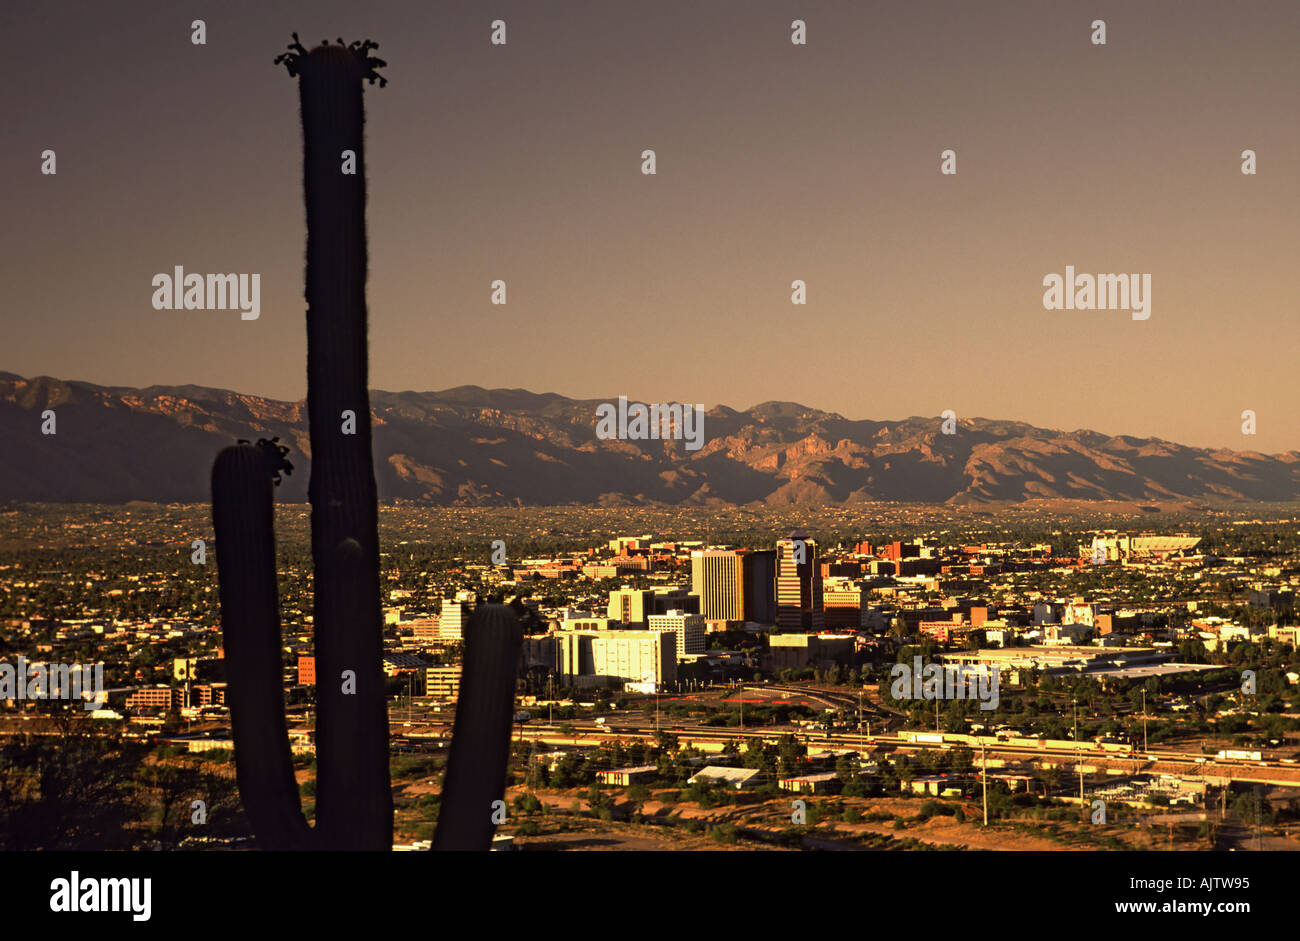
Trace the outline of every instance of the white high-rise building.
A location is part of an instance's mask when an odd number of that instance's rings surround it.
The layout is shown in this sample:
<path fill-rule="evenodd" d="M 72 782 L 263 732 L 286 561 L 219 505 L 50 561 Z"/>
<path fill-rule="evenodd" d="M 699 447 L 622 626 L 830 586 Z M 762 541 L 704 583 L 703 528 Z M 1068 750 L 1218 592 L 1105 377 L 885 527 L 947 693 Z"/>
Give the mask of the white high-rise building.
<path fill-rule="evenodd" d="M 459 591 L 454 598 L 443 599 L 442 610 L 439 620 L 439 639 L 445 642 L 463 641 L 463 628 L 468 624 L 473 611 L 477 604 L 476 592 L 470 591 Z"/>
<path fill-rule="evenodd" d="M 563 685 L 620 685 L 627 682 L 642 683 L 658 688 L 676 680 L 676 633 L 645 630 L 616 630 L 593 631 L 557 631 L 553 634 L 556 644 L 556 674 Z"/>
<path fill-rule="evenodd" d="M 676 651 L 679 659 L 686 655 L 701 654 L 705 652 L 705 615 L 672 610 L 662 615 L 651 615 L 648 619 L 648 627 L 651 631 L 673 633 L 676 637 Z"/>

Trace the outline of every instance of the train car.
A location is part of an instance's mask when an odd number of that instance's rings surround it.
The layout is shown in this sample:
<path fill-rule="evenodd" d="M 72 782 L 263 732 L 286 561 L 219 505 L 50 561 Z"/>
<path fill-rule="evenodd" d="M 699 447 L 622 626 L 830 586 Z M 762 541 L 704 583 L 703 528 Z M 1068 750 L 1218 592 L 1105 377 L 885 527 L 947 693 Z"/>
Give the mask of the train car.
<path fill-rule="evenodd" d="M 1257 762 L 1262 760 L 1262 753 L 1259 751 L 1239 750 L 1230 749 L 1219 751 L 1216 756 L 1217 759 L 1231 761 L 1255 761 Z"/>
<path fill-rule="evenodd" d="M 907 734 L 910 741 L 921 743 L 942 744 L 944 741 L 944 735 L 937 733 L 924 733 L 915 732 Z"/>

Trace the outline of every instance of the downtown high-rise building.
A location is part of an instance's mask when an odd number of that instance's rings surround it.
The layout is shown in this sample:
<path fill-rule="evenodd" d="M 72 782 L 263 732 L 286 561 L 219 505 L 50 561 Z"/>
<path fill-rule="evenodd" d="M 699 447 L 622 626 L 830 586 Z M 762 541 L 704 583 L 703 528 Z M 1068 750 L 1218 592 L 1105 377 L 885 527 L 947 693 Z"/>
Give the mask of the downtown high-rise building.
<path fill-rule="evenodd" d="M 815 631 L 824 629 L 822 578 L 816 556 L 816 543 L 801 531 L 777 541 L 775 582 L 776 624 L 781 631 Z"/>
<path fill-rule="evenodd" d="M 700 598 L 684 587 L 680 586 L 662 586 L 652 589 L 621 588 L 610 592 L 606 618 L 622 626 L 643 625 L 650 615 L 664 614 L 671 610 L 699 613 Z"/>
<path fill-rule="evenodd" d="M 647 621 L 648 629 L 652 631 L 673 633 L 676 637 L 676 654 L 679 659 L 692 655 L 701 655 L 705 653 L 705 615 L 673 610 L 661 615 L 650 615 Z"/>
<path fill-rule="evenodd" d="M 823 578 L 823 607 L 826 626 L 831 629 L 846 628 L 855 630 L 863 626 L 866 612 L 868 608 L 868 591 L 858 579 L 846 577 Z"/>
<path fill-rule="evenodd" d="M 708 620 L 739 620 L 743 618 L 744 599 L 743 560 L 741 553 L 730 550 L 696 550 L 691 553 L 692 579 L 692 592 L 699 597 L 701 614 Z"/>
<path fill-rule="evenodd" d="M 453 598 L 443 598 L 438 631 L 439 639 L 444 642 L 462 642 L 464 628 L 468 625 L 477 604 L 477 594 L 472 591 L 459 591 Z"/>
<path fill-rule="evenodd" d="M 708 621 L 751 621 L 768 625 L 775 622 L 774 587 L 776 552 L 772 550 L 757 551 L 735 550 L 697 550 L 692 552 L 692 593 L 700 598 L 700 612 Z"/>
<path fill-rule="evenodd" d="M 555 671 L 559 684 L 583 687 L 598 686 L 621 686 L 626 683 L 642 684 L 655 690 L 676 681 L 677 635 L 676 630 L 650 630 L 614 629 L 594 631 L 558 630 L 549 635 L 555 644 Z"/>

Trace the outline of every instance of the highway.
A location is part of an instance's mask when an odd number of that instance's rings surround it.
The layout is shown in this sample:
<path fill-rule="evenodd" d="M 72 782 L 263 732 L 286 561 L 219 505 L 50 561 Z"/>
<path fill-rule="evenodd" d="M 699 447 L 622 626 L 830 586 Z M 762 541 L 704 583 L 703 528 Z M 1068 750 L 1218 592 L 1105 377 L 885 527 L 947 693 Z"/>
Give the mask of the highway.
<path fill-rule="evenodd" d="M 742 750 L 751 739 L 774 744 L 790 734 L 800 743 L 821 748 L 911 753 L 929 749 L 948 750 L 964 746 L 972 751 L 974 767 L 979 767 L 981 746 L 958 741 L 942 742 L 915 741 L 904 734 L 811 731 L 791 726 L 712 727 L 666 718 L 657 725 L 646 723 L 644 716 L 623 715 L 599 725 L 592 719 L 550 723 L 534 721 L 516 726 L 516 740 L 591 748 L 616 741 L 655 741 L 659 732 L 675 735 L 679 745 L 716 753 L 733 741 Z M 1082 764 L 1090 775 L 1108 771 L 1121 774 L 1172 774 L 1218 784 L 1234 781 L 1300 786 L 1300 766 L 1272 758 L 1259 761 L 1221 760 L 1195 753 L 1164 749 L 1128 752 L 1102 751 L 1092 744 L 1081 747 L 1051 747 L 1000 742 L 986 744 L 982 750 L 990 761 L 1042 764 L 1049 763 L 1067 767 L 1072 772 Z M 812 698 L 851 700 L 856 711 L 856 696 L 834 696 L 820 691 L 811 697 L 806 689 L 786 688 Z M 441 725 L 418 738 L 443 738 L 450 735 L 450 725 Z M 764 686 L 766 690 L 782 691 L 781 687 Z"/>

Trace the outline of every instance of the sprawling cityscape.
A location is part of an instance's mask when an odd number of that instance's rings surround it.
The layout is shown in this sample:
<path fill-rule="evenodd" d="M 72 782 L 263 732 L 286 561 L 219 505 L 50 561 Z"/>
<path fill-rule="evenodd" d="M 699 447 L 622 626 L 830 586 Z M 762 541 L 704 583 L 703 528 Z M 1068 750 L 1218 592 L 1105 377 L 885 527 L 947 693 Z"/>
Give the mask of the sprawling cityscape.
<path fill-rule="evenodd" d="M 493 846 L 505 849 L 1300 849 L 1300 650 L 1294 594 L 1300 575 L 1300 508 L 1252 506 L 1140 513 L 880 506 L 767 510 L 638 508 L 385 508 L 381 513 L 384 655 L 397 850 L 429 847 L 457 702 L 464 634 L 477 604 L 511 602 L 527 625 L 517 678 L 512 752 Z M 236 787 L 208 507 L 136 504 L 120 507 L 12 505 L 0 512 L 0 614 L 6 663 L 103 665 L 75 700 L 9 686 L 1 708 L 0 833 L 6 848 L 235 848 L 252 845 Z M 279 507 L 283 687 L 297 787 L 310 815 L 315 782 L 312 578 L 303 506 Z"/>
<path fill-rule="evenodd" d="M 188 8 L 43 0 L 7 15 L 3 341 L 0 357 L 0 899 L 15 930 L 155 926 L 424 926 L 432 917 L 503 933 L 557 922 L 556 901 L 581 898 L 628 927 L 729 928 L 785 908 L 802 931 L 894 918 L 911 933 L 1158 915 L 1285 918 L 1300 814 L 1300 373 L 1284 364 L 1295 343 L 1300 5 L 1293 0 L 1097 2 L 623 2 L 266 0 Z"/>

